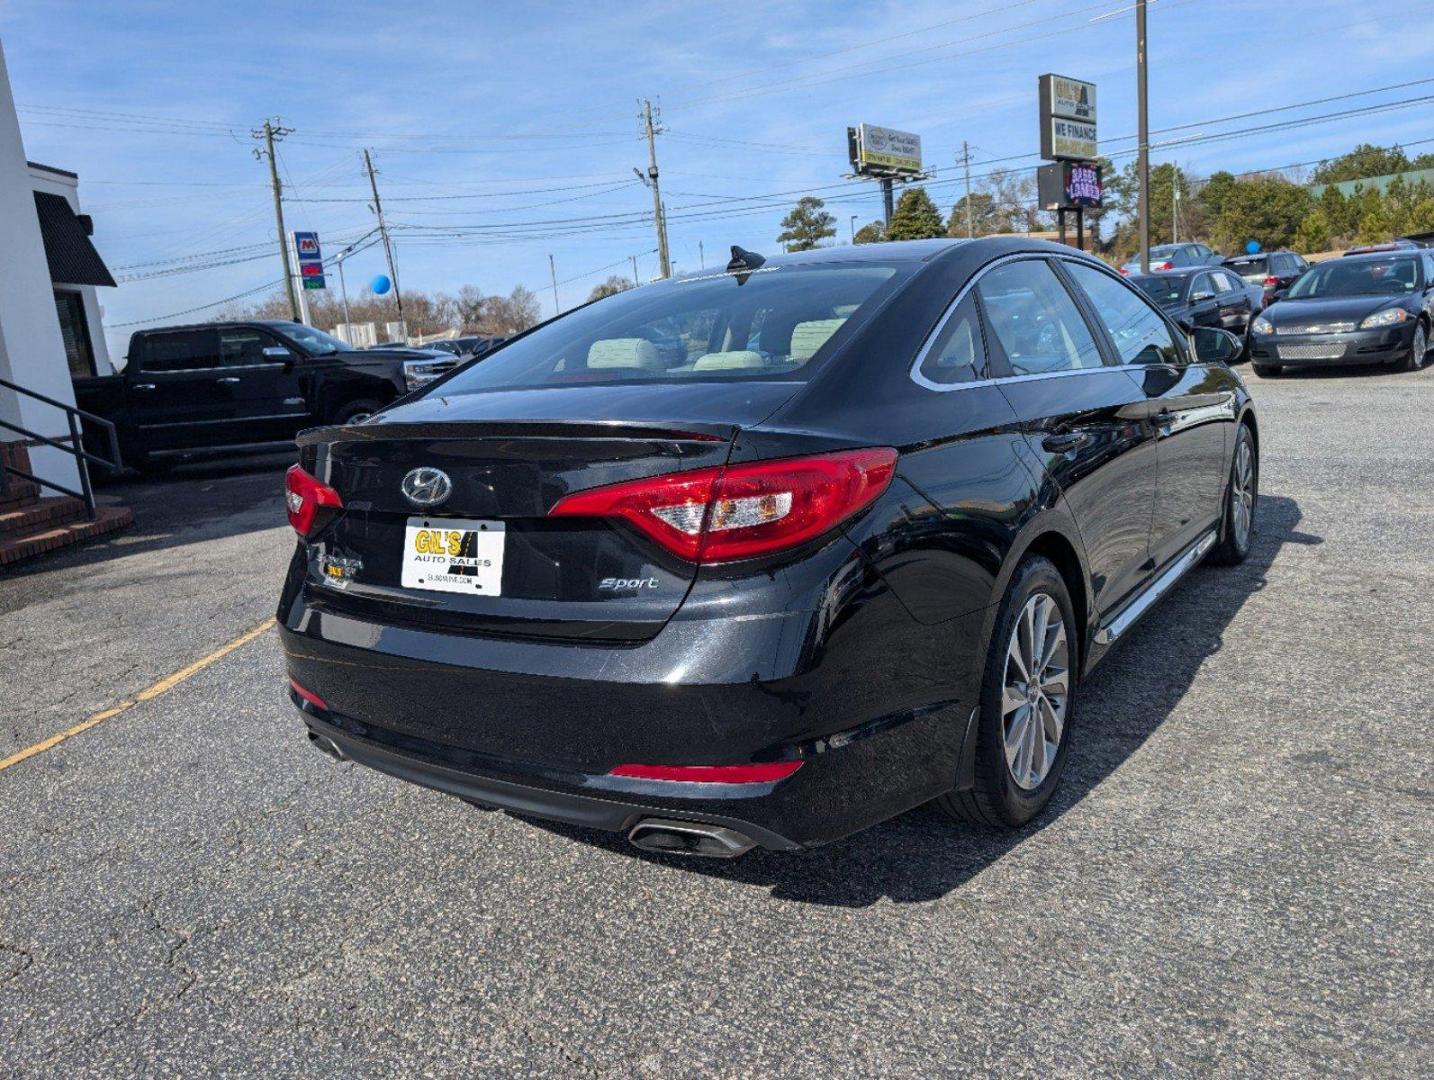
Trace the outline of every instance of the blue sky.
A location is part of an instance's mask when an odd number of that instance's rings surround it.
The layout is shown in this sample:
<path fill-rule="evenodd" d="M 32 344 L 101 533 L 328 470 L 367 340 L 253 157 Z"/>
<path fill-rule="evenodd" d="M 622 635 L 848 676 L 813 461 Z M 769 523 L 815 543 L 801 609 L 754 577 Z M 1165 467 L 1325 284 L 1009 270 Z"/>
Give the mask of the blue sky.
<path fill-rule="evenodd" d="M 548 257 L 555 257 L 563 306 L 578 302 L 608 273 L 656 273 L 650 197 L 630 171 L 647 163 L 637 119 L 639 97 L 659 99 L 666 128 L 658 147 L 675 264 L 682 271 L 719 260 L 729 244 L 770 251 L 786 206 L 807 189 L 827 197 L 846 240 L 849 214 L 868 222 L 881 211 L 876 187 L 845 182 L 845 125 L 863 121 L 920 132 L 942 212 L 960 195 L 956 154 L 969 139 L 978 176 L 989 159 L 1035 164 L 1037 75 L 1050 70 L 1098 83 L 1102 152 L 1131 148 L 1135 122 L 1134 18 L 1128 0 L 917 0 L 912 3 L 767 1 L 753 4 L 377 3 L 190 4 L 0 0 L 0 27 L 29 157 L 81 173 L 81 198 L 96 220 L 96 243 L 118 276 L 152 272 L 204 251 L 231 265 L 128 282 L 102 293 L 112 344 L 129 334 L 119 323 L 155 319 L 263 286 L 279 277 L 266 169 L 252 157 L 249 130 L 269 115 L 296 129 L 280 147 L 289 227 L 319 229 L 328 250 L 373 228 L 358 149 L 373 147 L 405 288 L 505 292 L 523 282 L 552 307 Z M 1150 6 L 1151 128 L 1184 128 L 1152 139 L 1203 139 L 1257 125 L 1434 95 L 1434 82 L 1237 121 L 1220 117 L 1434 76 L 1434 33 L 1410 34 L 1408 9 L 1332 1 L 1159 0 Z M 1190 143 L 1153 154 L 1196 171 L 1283 166 L 1341 152 L 1359 141 L 1418 143 L 1434 139 L 1434 101 L 1289 130 Z M 348 263 L 348 287 L 355 292 L 384 267 L 376 247 Z"/>

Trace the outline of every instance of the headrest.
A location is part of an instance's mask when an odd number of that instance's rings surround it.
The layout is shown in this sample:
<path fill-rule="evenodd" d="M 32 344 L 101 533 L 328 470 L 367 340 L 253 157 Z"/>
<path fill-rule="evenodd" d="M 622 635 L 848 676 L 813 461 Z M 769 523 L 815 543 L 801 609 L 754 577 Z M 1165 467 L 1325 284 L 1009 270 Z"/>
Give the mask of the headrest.
<path fill-rule="evenodd" d="M 587 368 L 600 370 L 623 369 L 663 370 L 664 366 L 656 346 L 644 338 L 617 338 L 597 340 L 590 346 L 587 357 Z"/>
<path fill-rule="evenodd" d="M 806 360 L 811 358 L 820 348 L 844 323 L 844 319 L 836 318 L 801 322 L 797 323 L 792 330 L 790 356 L 792 360 Z"/>
<path fill-rule="evenodd" d="M 692 369 L 697 371 L 710 370 L 726 370 L 759 368 L 767 366 L 767 362 L 760 353 L 748 350 L 739 350 L 735 351 L 704 354 L 695 361 Z"/>

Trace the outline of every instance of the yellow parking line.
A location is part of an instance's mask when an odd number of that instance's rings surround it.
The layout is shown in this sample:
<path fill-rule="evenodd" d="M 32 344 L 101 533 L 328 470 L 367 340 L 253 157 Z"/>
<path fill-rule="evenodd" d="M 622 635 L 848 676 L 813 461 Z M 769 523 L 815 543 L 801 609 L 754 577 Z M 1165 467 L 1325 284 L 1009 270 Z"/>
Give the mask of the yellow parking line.
<path fill-rule="evenodd" d="M 150 700 L 165 693 L 213 663 L 258 637 L 276 623 L 272 616 L 262 623 L 189 665 L 149 686 L 132 697 L 99 712 L 64 731 L 23 749 L 0 761 L 1 771 L 48 750 L 128 710 L 138 703 Z"/>

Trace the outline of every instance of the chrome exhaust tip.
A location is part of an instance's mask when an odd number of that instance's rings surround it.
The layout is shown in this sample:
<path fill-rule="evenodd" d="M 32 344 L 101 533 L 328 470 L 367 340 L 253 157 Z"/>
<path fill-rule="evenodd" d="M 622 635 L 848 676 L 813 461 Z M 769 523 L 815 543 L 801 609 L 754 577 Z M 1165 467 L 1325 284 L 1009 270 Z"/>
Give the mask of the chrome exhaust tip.
<path fill-rule="evenodd" d="M 308 735 L 311 745 L 337 762 L 345 762 L 347 758 L 343 751 L 329 738 L 309 729 Z"/>
<path fill-rule="evenodd" d="M 645 851 L 667 854 L 724 859 L 740 857 L 757 845 L 752 839 L 730 828 L 696 822 L 658 819 L 643 819 L 629 831 L 628 839 L 635 846 Z"/>

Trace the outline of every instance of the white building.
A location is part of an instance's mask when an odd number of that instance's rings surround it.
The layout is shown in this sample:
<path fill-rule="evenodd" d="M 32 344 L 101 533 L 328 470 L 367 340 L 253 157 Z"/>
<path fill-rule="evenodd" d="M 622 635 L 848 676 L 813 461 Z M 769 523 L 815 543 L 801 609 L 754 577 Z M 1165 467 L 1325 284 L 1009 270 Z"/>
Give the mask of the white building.
<path fill-rule="evenodd" d="M 75 173 L 27 162 L 3 53 L 0 48 L 0 378 L 73 406 L 73 377 L 112 372 L 95 288 L 115 284 L 89 239 L 90 221 L 81 214 Z M 68 423 L 63 411 L 0 385 L 0 420 L 51 438 L 68 439 Z M 75 461 L 66 453 L 44 446 L 31 446 L 28 456 L 37 477 L 75 489 L 79 482 Z M 0 424 L 0 442 L 15 442 L 23 437 Z"/>

